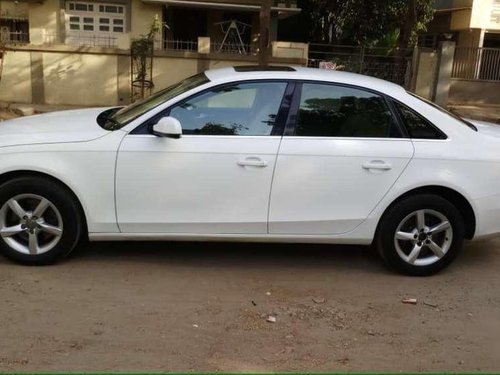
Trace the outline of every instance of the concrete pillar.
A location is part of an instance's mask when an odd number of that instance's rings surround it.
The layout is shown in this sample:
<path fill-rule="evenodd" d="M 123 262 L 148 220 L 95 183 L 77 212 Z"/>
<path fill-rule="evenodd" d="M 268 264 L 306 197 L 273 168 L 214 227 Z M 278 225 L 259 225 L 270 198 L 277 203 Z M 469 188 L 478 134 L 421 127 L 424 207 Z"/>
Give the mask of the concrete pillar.
<path fill-rule="evenodd" d="M 410 79 L 409 90 L 414 92 L 416 88 L 416 84 L 418 76 L 418 69 L 419 65 L 420 53 L 419 49 L 416 45 L 413 50 L 411 65 L 411 75 Z"/>
<path fill-rule="evenodd" d="M 128 55 L 118 55 L 117 58 L 117 105 L 125 105 L 131 103 L 131 57 Z"/>
<path fill-rule="evenodd" d="M 438 52 L 434 51 L 424 51 L 420 50 L 418 53 L 418 61 L 414 68 L 416 72 L 415 83 L 415 87 L 411 91 L 415 92 L 418 95 L 427 99 L 432 100 L 434 95 L 436 75 L 437 70 L 438 58 Z"/>
<path fill-rule="evenodd" d="M 55 42 L 64 44 L 66 40 L 66 15 L 65 0 L 60 0 L 59 3 L 59 17 L 57 27 L 58 31 L 57 35 L 57 39 L 52 42 Z"/>
<path fill-rule="evenodd" d="M 207 57 L 200 57 L 196 60 L 197 64 L 197 73 L 201 73 L 205 71 L 210 69 L 210 64 L 211 60 Z"/>
<path fill-rule="evenodd" d="M 443 41 L 440 44 L 439 52 L 440 51 L 438 66 L 436 85 L 434 100 L 438 105 L 445 107 L 448 103 L 449 93 L 451 82 L 451 77 L 453 65 L 454 56 L 455 52 L 455 42 L 451 41 Z"/>
<path fill-rule="evenodd" d="M 203 54 L 209 54 L 211 50 L 211 41 L 210 37 L 198 37 L 198 53 Z"/>
<path fill-rule="evenodd" d="M 44 74 L 43 61 L 43 52 L 30 52 L 31 76 L 32 104 L 45 104 Z"/>

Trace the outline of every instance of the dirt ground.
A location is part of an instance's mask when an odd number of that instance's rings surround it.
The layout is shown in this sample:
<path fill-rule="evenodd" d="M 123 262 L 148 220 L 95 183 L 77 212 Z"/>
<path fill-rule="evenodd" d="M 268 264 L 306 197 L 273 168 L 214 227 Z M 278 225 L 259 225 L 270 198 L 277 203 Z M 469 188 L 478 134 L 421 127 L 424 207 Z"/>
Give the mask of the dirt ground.
<path fill-rule="evenodd" d="M 465 250 L 451 267 L 438 275 L 426 278 L 404 277 L 387 271 L 369 248 L 340 246 L 213 243 L 94 243 L 80 248 L 68 259 L 58 265 L 38 268 L 18 266 L 0 257 L 0 371 L 212 371 L 241 372 L 304 371 L 500 371 L 500 239 L 467 244 Z M 402 304 L 403 297 L 418 298 L 417 305 Z M 265 321 L 271 313 L 277 318 L 275 324 Z"/>

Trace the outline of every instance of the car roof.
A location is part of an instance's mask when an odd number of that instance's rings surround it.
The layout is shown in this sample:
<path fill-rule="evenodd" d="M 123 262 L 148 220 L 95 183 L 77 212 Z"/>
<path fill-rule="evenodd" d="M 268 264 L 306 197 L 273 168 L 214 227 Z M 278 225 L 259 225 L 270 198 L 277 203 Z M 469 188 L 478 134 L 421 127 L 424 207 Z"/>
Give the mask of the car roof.
<path fill-rule="evenodd" d="M 312 68 L 289 66 L 272 66 L 268 67 L 250 66 L 245 66 L 241 67 L 232 67 L 210 70 L 204 72 L 210 80 L 215 83 L 224 83 L 243 80 L 266 79 L 282 79 L 312 81 L 321 81 L 335 83 L 347 84 L 362 87 L 388 94 L 400 94 L 406 92 L 404 88 L 391 82 L 368 76 L 349 72 Z"/>

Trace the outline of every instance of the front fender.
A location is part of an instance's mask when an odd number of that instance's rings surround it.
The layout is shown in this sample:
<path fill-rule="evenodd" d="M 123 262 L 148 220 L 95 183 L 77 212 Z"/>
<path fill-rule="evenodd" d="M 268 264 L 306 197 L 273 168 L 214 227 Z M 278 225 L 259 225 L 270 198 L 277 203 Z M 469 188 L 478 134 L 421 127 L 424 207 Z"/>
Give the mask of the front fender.
<path fill-rule="evenodd" d="M 116 219 L 114 183 L 117 149 L 125 133 L 118 131 L 93 141 L 85 142 L 22 146 L 4 147 L 0 153 L 0 177 L 12 172 L 39 173 L 46 175 L 58 180 L 69 188 L 79 200 L 85 215 L 89 232 L 119 232 Z"/>

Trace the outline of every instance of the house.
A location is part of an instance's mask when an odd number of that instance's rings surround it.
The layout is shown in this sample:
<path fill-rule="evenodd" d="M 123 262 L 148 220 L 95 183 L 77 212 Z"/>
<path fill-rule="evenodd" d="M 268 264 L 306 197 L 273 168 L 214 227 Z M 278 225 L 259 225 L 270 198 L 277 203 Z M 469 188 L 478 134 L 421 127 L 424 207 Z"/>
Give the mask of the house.
<path fill-rule="evenodd" d="M 428 51 L 429 56 L 434 55 L 434 60 L 442 65 L 444 60 L 450 60 L 445 70 L 449 76 L 446 86 L 446 100 L 441 104 L 456 105 L 500 105 L 500 99 L 500 26 L 500 0 L 435 0 L 435 16 L 427 28 L 427 32 L 419 36 L 419 46 L 435 50 L 441 42 L 447 42 L 442 48 L 440 56 Z M 430 65 L 426 68 L 428 77 L 436 76 L 435 71 Z"/>
<path fill-rule="evenodd" d="M 95 1 L 63 0 L 12 1 L 0 0 L 2 31 L 2 35 L 9 33 L 14 36 L 18 33 L 22 36 L 22 41 L 37 45 L 60 43 L 73 45 L 106 47 L 128 49 L 132 39 L 148 33 L 150 25 L 154 17 L 158 17 L 164 26 L 162 33 L 158 36 L 157 49 L 196 50 L 199 37 L 209 37 L 218 48 L 225 38 L 227 43 L 230 38 L 248 48 L 258 40 L 260 0 L 233 0 L 229 1 L 215 0 L 112 0 Z M 273 7 L 271 39 L 276 40 L 278 20 L 300 12 L 294 0 L 278 0 Z M 231 27 L 236 28 L 234 34 L 227 30 Z"/>
<path fill-rule="evenodd" d="M 419 40 L 419 46 L 435 48 L 440 40 L 452 40 L 456 42 L 458 47 L 481 47 L 500 48 L 500 0 L 435 0 L 435 13 L 434 18 L 428 26 L 425 34 L 420 35 Z"/>
<path fill-rule="evenodd" d="M 154 20 L 160 20 L 162 27 L 155 37 L 155 48 L 152 71 L 153 91 L 160 89 L 203 70 L 231 65 L 247 65 L 257 63 L 260 0 L 15 0 L 0 0 L 2 39 L 7 46 L 0 81 L 0 101 L 88 106 L 125 104 L 131 101 L 134 70 L 130 54 L 131 41 L 148 33 Z M 307 44 L 276 41 L 279 20 L 300 13 L 295 0 L 275 0 L 272 9 L 270 37 L 273 45 L 272 64 L 307 65 Z"/>
<path fill-rule="evenodd" d="M 15 41 L 25 43 L 29 42 L 28 36 L 29 34 L 29 21 L 28 23 L 29 14 L 28 3 L 21 3 L 14 1 L 0 1 L 0 41 L 5 43 Z"/>

